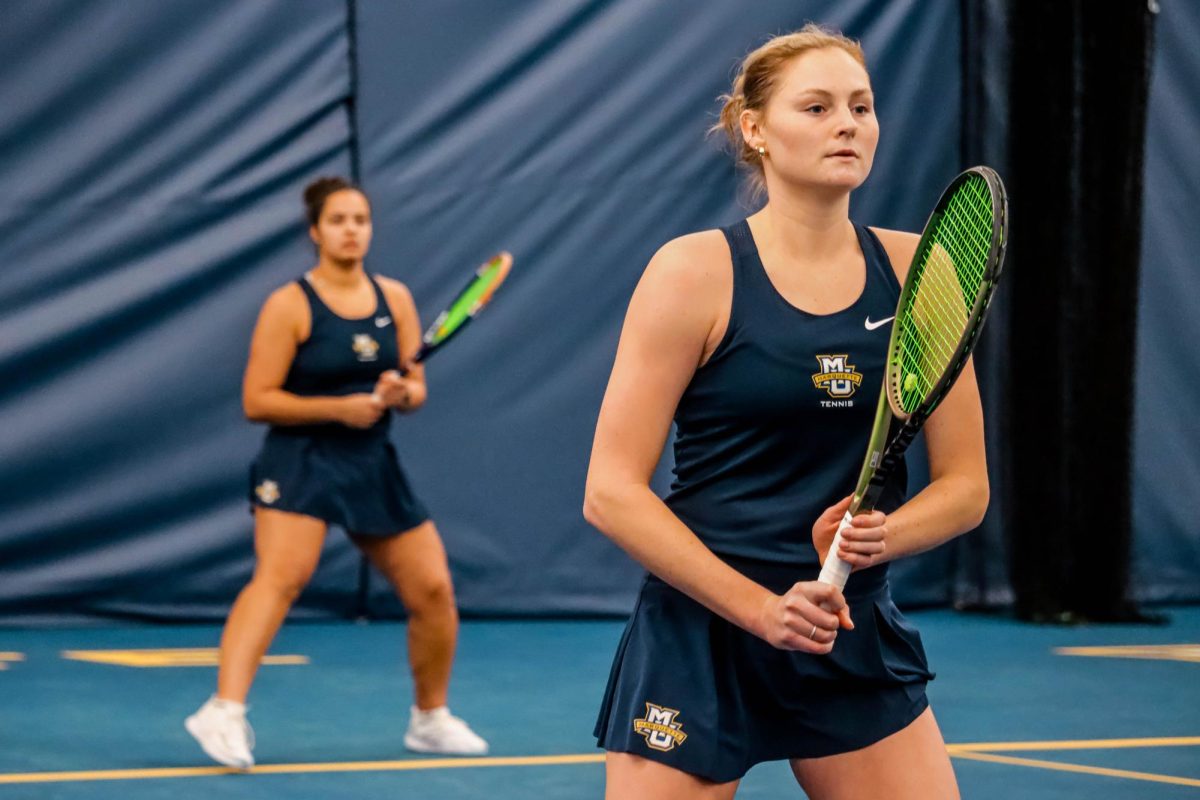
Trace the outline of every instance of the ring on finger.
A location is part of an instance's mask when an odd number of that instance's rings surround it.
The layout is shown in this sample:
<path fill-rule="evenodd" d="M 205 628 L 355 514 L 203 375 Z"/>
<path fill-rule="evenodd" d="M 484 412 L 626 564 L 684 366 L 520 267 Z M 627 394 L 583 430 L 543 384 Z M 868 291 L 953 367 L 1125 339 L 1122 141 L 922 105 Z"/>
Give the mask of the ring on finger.
<path fill-rule="evenodd" d="M 809 638 L 815 641 L 815 636 L 818 626 L 814 624 L 811 632 L 810 633 Z"/>

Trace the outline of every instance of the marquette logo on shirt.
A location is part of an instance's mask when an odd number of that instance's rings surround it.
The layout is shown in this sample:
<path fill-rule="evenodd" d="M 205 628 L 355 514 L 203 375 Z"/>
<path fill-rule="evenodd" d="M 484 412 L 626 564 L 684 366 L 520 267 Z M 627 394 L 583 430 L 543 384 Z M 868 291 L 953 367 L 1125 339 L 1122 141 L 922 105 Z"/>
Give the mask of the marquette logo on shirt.
<path fill-rule="evenodd" d="M 649 702 L 645 702 L 647 713 L 645 718 L 635 719 L 633 725 L 634 731 L 645 738 L 647 745 L 651 748 L 666 752 L 683 743 L 687 736 L 682 730 L 682 724 L 675 721 L 679 711 L 659 706 Z"/>
<path fill-rule="evenodd" d="M 279 488 L 276 482 L 269 480 L 265 480 L 255 488 L 255 494 L 261 502 L 267 505 L 271 505 L 280 498 Z"/>
<path fill-rule="evenodd" d="M 359 362 L 370 362 L 377 360 L 377 355 L 380 345 L 368 334 L 354 334 L 352 348 L 357 355 Z"/>
<path fill-rule="evenodd" d="M 813 375 L 812 379 L 815 387 L 826 391 L 833 401 L 820 401 L 823 407 L 853 406 L 851 398 L 864 377 L 856 371 L 855 365 L 847 363 L 848 354 L 837 355 L 816 355 L 821 370 Z"/>

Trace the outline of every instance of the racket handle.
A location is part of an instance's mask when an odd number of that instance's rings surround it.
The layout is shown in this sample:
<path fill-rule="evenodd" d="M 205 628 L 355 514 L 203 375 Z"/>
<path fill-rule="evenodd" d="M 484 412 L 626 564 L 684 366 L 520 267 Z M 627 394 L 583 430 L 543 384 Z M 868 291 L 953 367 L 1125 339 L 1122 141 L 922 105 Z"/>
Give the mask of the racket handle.
<path fill-rule="evenodd" d="M 851 526 L 852 514 L 847 510 L 831 544 L 819 577 L 818 581 L 836 586 L 840 590 L 844 587 L 852 570 L 852 565 L 840 559 L 837 555 L 842 539 L 842 531 Z"/>

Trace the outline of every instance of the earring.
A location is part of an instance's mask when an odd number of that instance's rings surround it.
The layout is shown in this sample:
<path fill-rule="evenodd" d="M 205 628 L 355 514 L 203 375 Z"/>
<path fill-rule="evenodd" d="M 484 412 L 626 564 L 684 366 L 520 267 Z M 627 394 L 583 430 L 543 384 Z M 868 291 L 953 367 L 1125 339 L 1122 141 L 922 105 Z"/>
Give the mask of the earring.
<path fill-rule="evenodd" d="M 766 153 L 766 147 L 761 145 L 757 147 L 757 151 L 760 157 L 765 157 Z"/>

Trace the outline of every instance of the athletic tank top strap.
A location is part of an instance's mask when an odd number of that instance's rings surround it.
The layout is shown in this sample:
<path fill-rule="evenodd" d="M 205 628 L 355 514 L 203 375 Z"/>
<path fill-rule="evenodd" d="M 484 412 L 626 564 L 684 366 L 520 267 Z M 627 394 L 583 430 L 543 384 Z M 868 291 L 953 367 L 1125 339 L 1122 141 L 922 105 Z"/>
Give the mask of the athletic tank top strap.
<path fill-rule="evenodd" d="M 711 364 L 724 358 L 729 350 L 745 339 L 744 325 L 762 311 L 765 305 L 781 301 L 763 267 L 747 220 L 743 219 L 736 223 L 719 228 L 725 237 L 730 250 L 732 266 L 731 297 L 726 332 L 706 363 Z"/>
<path fill-rule="evenodd" d="M 757 258 L 757 250 L 751 234 L 747 220 L 744 219 L 734 224 L 720 229 L 725 236 L 730 248 L 735 273 L 745 261 Z"/>
<path fill-rule="evenodd" d="M 325 311 L 330 311 L 317 294 L 306 274 L 301 274 L 295 281 L 299 286 L 306 296 L 312 313 L 318 313 L 318 310 Z"/>
<path fill-rule="evenodd" d="M 888 255 L 880 239 L 869 227 L 854 222 L 855 227 L 867 265 L 867 281 L 869 286 L 873 278 L 879 281 L 892 297 L 893 303 L 898 302 L 901 287 L 896 273 Z"/>
<path fill-rule="evenodd" d="M 742 320 L 756 304 L 762 301 L 763 289 L 773 289 L 769 284 L 765 287 L 761 285 L 768 280 L 763 268 L 747 221 L 743 219 L 735 224 L 721 228 L 730 247 L 732 264 L 732 293 L 729 319 L 726 327 L 730 333 L 737 333 Z M 748 302 L 751 308 L 745 308 Z"/>

